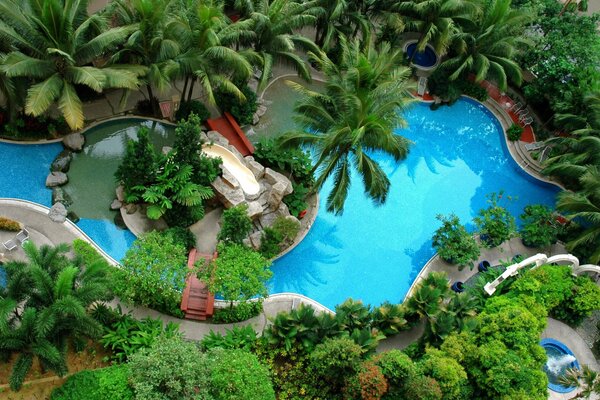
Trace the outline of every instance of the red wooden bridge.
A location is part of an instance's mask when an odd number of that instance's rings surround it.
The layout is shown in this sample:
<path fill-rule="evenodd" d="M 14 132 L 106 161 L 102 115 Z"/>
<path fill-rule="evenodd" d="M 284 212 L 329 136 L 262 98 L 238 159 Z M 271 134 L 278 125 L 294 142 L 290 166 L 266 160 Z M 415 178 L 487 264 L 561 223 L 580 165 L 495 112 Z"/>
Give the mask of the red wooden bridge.
<path fill-rule="evenodd" d="M 185 313 L 185 318 L 193 320 L 205 320 L 213 315 L 214 305 L 214 295 L 208 291 L 206 284 L 199 280 L 195 274 L 190 274 L 186 281 L 186 286 L 183 293 L 180 309 Z M 211 261 L 216 258 L 216 254 L 206 254 L 197 252 L 196 249 L 192 249 L 189 254 L 188 261 L 188 269 L 192 270 L 197 260 L 206 260 Z"/>

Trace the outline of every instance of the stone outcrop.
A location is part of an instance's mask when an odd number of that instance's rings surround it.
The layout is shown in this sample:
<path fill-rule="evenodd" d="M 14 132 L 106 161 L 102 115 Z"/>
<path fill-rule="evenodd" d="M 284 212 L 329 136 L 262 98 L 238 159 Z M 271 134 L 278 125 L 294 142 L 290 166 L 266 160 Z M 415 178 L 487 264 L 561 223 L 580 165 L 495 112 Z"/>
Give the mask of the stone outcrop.
<path fill-rule="evenodd" d="M 245 203 L 246 201 L 243 190 L 239 186 L 239 184 L 237 188 L 232 187 L 225 179 L 219 177 L 211 184 L 219 201 L 227 208 L 235 207 L 236 206 Z"/>
<path fill-rule="evenodd" d="M 64 137 L 62 141 L 65 148 L 69 149 L 73 151 L 78 152 L 82 150 L 85 142 L 85 140 L 84 136 L 80 133 L 73 133 Z"/>
<path fill-rule="evenodd" d="M 72 200 L 70 197 L 62 188 L 58 187 L 54 187 L 52 191 L 52 204 L 58 203 L 59 202 L 68 207 L 72 204 Z"/>
<path fill-rule="evenodd" d="M 123 205 L 123 204 L 120 200 L 116 199 L 114 199 L 110 206 L 110 210 L 111 210 L 115 211 L 120 209 Z"/>
<path fill-rule="evenodd" d="M 68 213 L 66 207 L 61 203 L 55 203 L 50 209 L 48 216 L 52 221 L 61 223 L 65 221 Z"/>
<path fill-rule="evenodd" d="M 67 183 L 68 182 L 68 178 L 66 174 L 62 172 L 56 171 L 57 172 L 52 172 L 47 176 L 46 181 L 45 183 L 46 187 L 50 188 L 63 185 Z"/>
<path fill-rule="evenodd" d="M 56 171 L 65 173 L 69 170 L 72 159 L 72 150 L 65 149 L 59 153 L 51 164 L 50 169 L 51 171 L 56 172 Z"/>

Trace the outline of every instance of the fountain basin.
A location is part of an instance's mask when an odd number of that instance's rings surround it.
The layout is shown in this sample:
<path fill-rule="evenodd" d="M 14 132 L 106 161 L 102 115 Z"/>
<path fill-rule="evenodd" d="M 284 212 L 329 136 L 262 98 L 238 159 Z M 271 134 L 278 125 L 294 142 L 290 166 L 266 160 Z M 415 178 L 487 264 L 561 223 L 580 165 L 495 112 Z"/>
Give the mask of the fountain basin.
<path fill-rule="evenodd" d="M 559 393 L 568 393 L 576 389 L 574 386 L 570 387 L 566 387 L 560 384 L 558 380 L 569 368 L 575 368 L 579 369 L 579 364 L 576 358 L 570 349 L 560 341 L 553 339 L 542 339 L 540 344 L 546 352 L 548 359 L 544 367 L 544 371 L 548 377 L 548 388 L 553 391 Z"/>

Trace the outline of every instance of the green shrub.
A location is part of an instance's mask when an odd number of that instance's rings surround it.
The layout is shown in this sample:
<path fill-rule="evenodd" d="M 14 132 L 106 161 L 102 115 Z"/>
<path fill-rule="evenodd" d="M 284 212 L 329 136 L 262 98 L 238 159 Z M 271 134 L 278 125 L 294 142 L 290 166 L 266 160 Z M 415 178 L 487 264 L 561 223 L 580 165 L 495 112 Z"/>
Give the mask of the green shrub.
<path fill-rule="evenodd" d="M 481 102 L 485 102 L 488 99 L 489 95 L 486 89 L 479 84 L 469 80 L 465 79 L 463 80 L 459 80 L 456 82 L 458 87 L 462 94 L 472 97 Z"/>
<path fill-rule="evenodd" d="M 73 252 L 75 253 L 76 257 L 81 257 L 83 264 L 87 266 L 91 265 L 97 262 L 100 262 L 104 264 L 108 267 L 109 265 L 105 258 L 89 243 L 81 239 L 75 239 L 72 244 L 73 248 Z"/>
<path fill-rule="evenodd" d="M 217 259 L 203 266 L 199 266 L 198 278 L 202 281 L 207 283 L 210 292 L 219 294 L 233 306 L 233 301 L 245 301 L 255 297 L 265 297 L 267 293 L 266 281 L 271 278 L 270 262 L 260 254 L 242 245 L 231 243 L 233 244 L 219 244 L 217 250 L 219 255 Z"/>
<path fill-rule="evenodd" d="M 499 205 L 499 201 L 504 193 L 500 192 L 499 194 L 493 193 L 487 196 L 489 205 L 488 209 L 482 209 L 478 212 L 478 216 L 473 219 L 481 236 L 482 244 L 488 247 L 492 248 L 497 246 L 513 237 L 516 232 L 516 226 L 515 219 L 506 208 Z"/>
<path fill-rule="evenodd" d="M 346 379 L 354 375 L 359 371 L 362 361 L 363 349 L 351 339 L 346 337 L 340 338 L 327 339 L 322 343 L 317 345 L 314 350 L 309 356 L 311 370 L 321 379 L 329 384 L 330 389 L 334 394 L 344 386 Z"/>
<path fill-rule="evenodd" d="M 153 183 L 156 179 L 157 165 L 158 157 L 149 138 L 149 129 L 146 127 L 141 127 L 137 133 L 137 140 L 128 140 L 125 154 L 120 164 L 115 173 L 115 177 L 118 182 L 122 183 L 127 201 L 140 196 L 143 192 L 143 188 Z"/>
<path fill-rule="evenodd" d="M 571 296 L 559 304 L 553 311 L 555 316 L 569 324 L 574 325 L 578 325 L 586 318 L 590 316 L 593 311 L 600 309 L 600 289 L 588 276 L 579 276 L 574 279 L 574 283 Z"/>
<path fill-rule="evenodd" d="M 373 358 L 374 362 L 381 368 L 383 374 L 389 382 L 390 387 L 396 390 L 402 390 L 410 379 L 411 380 L 416 374 L 416 368 L 412 360 L 406 354 L 399 350 L 391 350 L 377 355 Z"/>
<path fill-rule="evenodd" d="M 312 160 L 309 153 L 299 148 L 283 148 L 278 145 L 276 141 L 272 140 L 263 140 L 256 144 L 253 156 L 255 160 L 264 165 L 278 171 L 284 171 L 291 174 L 294 183 L 308 187 L 312 186 L 314 182 L 314 178 L 312 170 Z"/>
<path fill-rule="evenodd" d="M 524 129 L 520 126 L 516 124 L 513 123 L 506 131 L 507 138 L 511 141 L 515 141 L 520 140 L 522 133 Z"/>
<path fill-rule="evenodd" d="M 261 238 L 261 243 L 259 251 L 265 258 L 270 259 L 274 257 L 279 253 L 281 249 L 280 245 L 283 239 L 282 235 L 274 229 L 266 227 L 263 231 Z"/>
<path fill-rule="evenodd" d="M 81 371 L 68 378 L 62 386 L 53 390 L 50 397 L 51 400 L 75 400 L 79 399 L 92 400 L 134 400 L 134 395 L 133 390 L 128 384 L 129 368 L 127 364 L 122 364 L 94 370 Z"/>
<path fill-rule="evenodd" d="M 529 247 L 543 247 L 551 245 L 557 242 L 560 231 L 558 224 L 555 220 L 552 210 L 548 206 L 539 205 L 529 205 L 525 207 L 524 212 L 520 217 L 523 222 L 523 226 L 519 233 L 524 244 Z"/>
<path fill-rule="evenodd" d="M 298 217 L 301 211 L 308 209 L 308 204 L 306 202 L 306 198 L 310 190 L 301 184 L 297 184 L 293 183 L 293 192 L 283 198 L 283 201 L 288 207 L 290 214 Z"/>
<path fill-rule="evenodd" d="M 235 83 L 238 88 L 240 88 L 245 97 L 245 101 L 241 101 L 233 94 L 226 92 L 215 90 L 214 95 L 216 104 L 220 108 L 222 112 L 230 112 L 239 124 L 240 125 L 245 125 L 253 123 L 253 116 L 257 109 L 257 97 L 255 92 L 248 86 Z"/>
<path fill-rule="evenodd" d="M 212 363 L 208 362 L 206 358 L 194 344 L 184 341 L 178 337 L 169 338 L 159 337 L 150 348 L 145 348 L 132 355 L 129 360 L 130 372 L 130 380 L 135 392 L 135 400 L 184 400 L 211 399 L 209 391 L 211 386 L 209 377 Z"/>
<path fill-rule="evenodd" d="M 18 222 L 8 218 L 0 216 L 0 230 L 10 231 L 14 231 L 17 232 L 21 230 L 20 224 Z"/>
<path fill-rule="evenodd" d="M 226 350 L 217 347 L 206 354 L 210 364 L 210 383 L 211 393 L 216 400 L 275 400 L 275 396 L 268 369 L 260 363 L 256 356 L 243 350 L 235 349 Z"/>
<path fill-rule="evenodd" d="M 218 239 L 228 243 L 242 244 L 243 241 L 248 235 L 252 229 L 252 222 L 247 213 L 248 206 L 244 204 L 230 208 L 224 211 L 222 217 L 221 229 L 218 235 Z"/>
<path fill-rule="evenodd" d="M 262 301 L 248 301 L 242 302 L 236 304 L 231 307 L 215 309 L 212 319 L 212 323 L 231 323 L 242 322 L 259 315 L 262 311 Z"/>
<path fill-rule="evenodd" d="M 570 267 L 564 266 L 557 266 L 545 265 L 521 274 L 511 285 L 508 295 L 517 297 L 522 295 L 534 297 L 537 303 L 542 305 L 552 313 L 554 308 L 560 305 L 572 296 L 574 281 L 572 276 Z"/>
<path fill-rule="evenodd" d="M 163 234 L 171 237 L 174 244 L 183 246 L 185 249 L 190 250 L 196 246 L 196 235 L 187 228 L 179 227 L 171 227 L 164 231 Z"/>
<path fill-rule="evenodd" d="M 180 120 L 187 119 L 191 113 L 197 115 L 200 121 L 204 121 L 210 117 L 210 113 L 206 107 L 203 103 L 197 100 L 192 100 L 190 101 L 185 101 L 181 102 L 177 111 L 175 115 L 176 120 Z"/>
<path fill-rule="evenodd" d="M 439 400 L 444 398 L 439 383 L 433 378 L 422 375 L 416 375 L 407 382 L 405 393 L 412 400 Z"/>
<path fill-rule="evenodd" d="M 182 245 L 174 243 L 172 236 L 155 231 L 146 234 L 138 238 L 127 252 L 122 262 L 122 268 L 116 270 L 114 274 L 114 291 L 121 299 L 136 304 L 149 307 L 165 313 L 179 317 L 183 317 L 180 307 L 182 295 L 188 273 L 186 249 Z"/>
<path fill-rule="evenodd" d="M 132 355 L 143 348 L 151 347 L 159 337 L 171 338 L 180 336 L 179 325 L 170 322 L 163 326 L 163 322 L 159 319 L 153 319 L 149 317 L 142 320 L 137 320 L 129 315 L 122 315 L 108 327 L 105 334 L 100 341 L 105 348 L 111 349 L 113 354 L 111 358 L 119 362 L 124 362 Z"/>
<path fill-rule="evenodd" d="M 420 372 L 435 379 L 438 383 L 443 394 L 443 399 L 453 400 L 472 398 L 465 370 L 458 362 L 441 351 L 433 348 L 428 348 L 423 359 L 419 361 L 418 366 Z"/>
<path fill-rule="evenodd" d="M 393 304 L 389 302 L 384 302 L 381 306 L 374 308 L 371 312 L 372 321 L 371 326 L 387 337 L 394 335 L 401 331 L 410 329 L 412 325 L 408 323 L 407 319 L 405 318 L 406 314 L 406 307 L 401 304 Z"/>
<path fill-rule="evenodd" d="M 476 260 L 480 255 L 480 251 L 476 241 L 471 234 L 467 232 L 464 226 L 460 224 L 459 218 L 455 214 L 451 214 L 447 217 L 441 215 L 437 215 L 437 219 L 442 222 L 442 226 L 436 230 L 432 239 L 432 244 L 441 258 L 450 263 L 462 266 L 470 265 L 472 269 L 472 262 Z"/>
<path fill-rule="evenodd" d="M 291 218 L 287 218 L 282 216 L 280 216 L 275 219 L 271 228 L 281 236 L 281 243 L 286 246 L 288 246 L 292 244 L 296 238 L 300 229 L 300 224 L 295 220 Z"/>
<path fill-rule="evenodd" d="M 251 325 L 246 325 L 244 326 L 235 326 L 231 329 L 226 329 L 225 335 L 212 331 L 201 340 L 200 345 L 204 351 L 219 347 L 225 349 L 242 349 L 248 351 L 252 350 L 253 347 L 257 340 L 257 335 Z"/>

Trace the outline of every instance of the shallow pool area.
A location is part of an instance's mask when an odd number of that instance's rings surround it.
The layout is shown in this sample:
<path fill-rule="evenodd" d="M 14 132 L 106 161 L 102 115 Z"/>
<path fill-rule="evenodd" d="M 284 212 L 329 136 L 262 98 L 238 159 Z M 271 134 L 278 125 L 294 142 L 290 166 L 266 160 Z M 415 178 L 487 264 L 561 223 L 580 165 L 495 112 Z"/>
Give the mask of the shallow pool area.
<path fill-rule="evenodd" d="M 435 218 L 437 214 L 457 213 L 463 223 L 470 222 L 479 210 L 487 206 L 486 197 L 487 193 L 504 191 L 502 203 L 518 218 L 526 204 L 539 203 L 553 206 L 557 188 L 531 177 L 521 170 L 508 153 L 501 128 L 496 118 L 482 105 L 469 99 L 461 99 L 455 105 L 431 111 L 428 105 L 421 103 L 414 104 L 404 115 L 410 126 L 397 132 L 414 142 L 407 159 L 399 163 L 383 155 L 374 155 L 393 183 L 385 206 L 377 207 L 365 198 L 361 179 L 354 173 L 352 183 L 343 215 L 338 216 L 325 212 L 325 201 L 332 182 L 327 183 L 320 198 L 321 209 L 311 229 L 305 238 L 296 248 L 273 264 L 274 275 L 269 288 L 271 293 L 292 292 L 303 294 L 330 308 L 350 297 L 376 306 L 385 301 L 401 302 L 413 281 L 424 265 L 434 254 L 430 239 L 440 223 Z"/>

